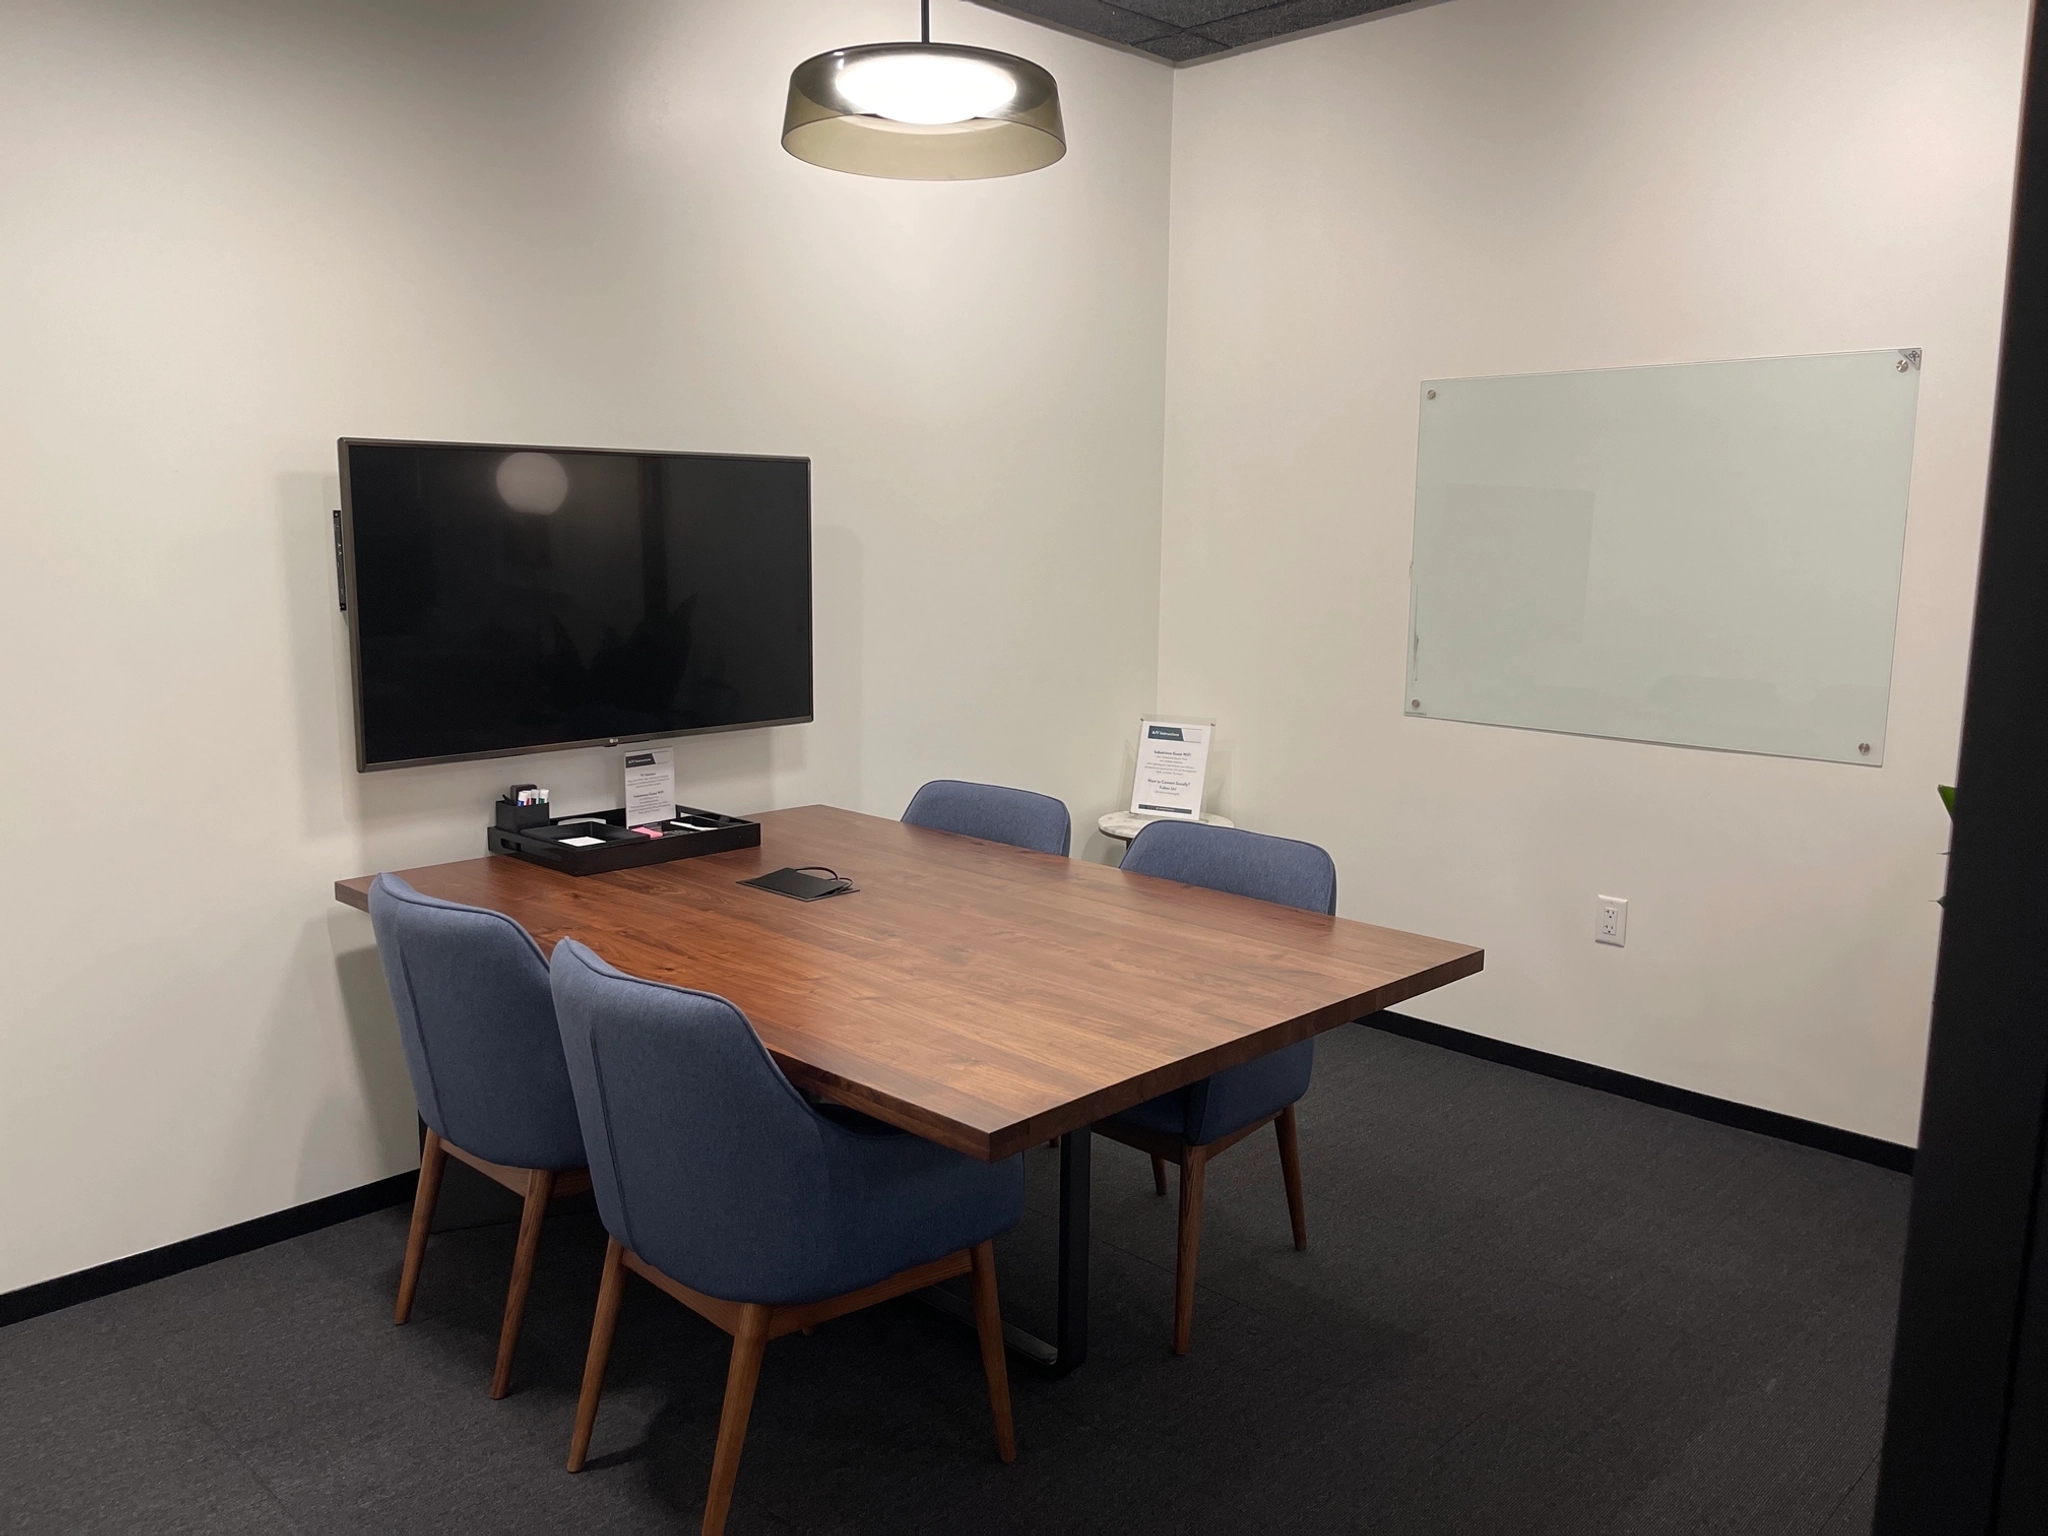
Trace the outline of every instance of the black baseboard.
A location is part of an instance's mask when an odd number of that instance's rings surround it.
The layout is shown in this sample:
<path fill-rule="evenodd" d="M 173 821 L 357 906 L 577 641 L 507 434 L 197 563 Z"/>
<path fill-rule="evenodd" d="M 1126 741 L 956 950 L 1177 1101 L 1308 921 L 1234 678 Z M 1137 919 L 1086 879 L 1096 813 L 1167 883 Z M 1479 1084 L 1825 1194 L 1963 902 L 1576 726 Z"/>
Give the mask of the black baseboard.
<path fill-rule="evenodd" d="M 1388 1033 L 1729 1126 L 1812 1147 L 1899 1172 L 1911 1173 L 1915 1151 L 1910 1147 L 1657 1082 L 1388 1011 L 1358 1021 Z M 308 1233 L 413 1199 L 418 1174 L 409 1172 L 186 1240 L 0 1295 L 0 1327 Z"/>
<path fill-rule="evenodd" d="M 0 1326 L 5 1326 L 311 1232 L 413 1199 L 418 1173 L 408 1172 L 165 1246 L 35 1284 L 0 1295 Z"/>
<path fill-rule="evenodd" d="M 1909 1175 L 1913 1171 L 1914 1148 L 1685 1089 L 1388 1011 L 1358 1021 L 1392 1034 L 1695 1117 L 1825 1151 Z"/>

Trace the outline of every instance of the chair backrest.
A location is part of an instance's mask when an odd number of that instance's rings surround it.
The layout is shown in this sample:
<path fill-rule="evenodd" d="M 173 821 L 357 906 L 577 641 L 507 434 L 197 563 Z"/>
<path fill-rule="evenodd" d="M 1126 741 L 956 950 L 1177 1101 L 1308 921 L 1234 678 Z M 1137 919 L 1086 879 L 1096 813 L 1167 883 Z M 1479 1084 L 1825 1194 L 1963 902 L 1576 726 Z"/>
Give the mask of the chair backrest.
<path fill-rule="evenodd" d="M 1070 853 L 1071 825 L 1068 808 L 1057 798 L 1029 791 L 953 780 L 934 780 L 920 787 L 900 819 L 907 823 L 1065 857 Z"/>
<path fill-rule="evenodd" d="M 555 1015 L 546 961 L 529 934 L 504 914 L 427 897 L 388 873 L 373 882 L 369 896 L 372 922 L 421 1116 L 441 1137 L 485 1160 L 513 1166 L 557 1169 L 581 1167 L 586 1159 Z"/>
<path fill-rule="evenodd" d="M 1120 866 L 1123 870 L 1332 915 L 1336 909 L 1336 870 L 1330 855 L 1318 845 L 1244 830 L 1203 824 L 1156 821 L 1144 826 L 1131 843 Z"/>
<path fill-rule="evenodd" d="M 721 997 L 625 976 L 578 942 L 559 942 L 552 960 L 553 993 L 600 1213 L 613 1237 L 670 1277 L 710 1295 L 733 1300 L 763 1300 L 828 1290 L 837 1265 L 830 1138 L 848 1135 L 815 1111 L 783 1076 L 738 1008 Z"/>

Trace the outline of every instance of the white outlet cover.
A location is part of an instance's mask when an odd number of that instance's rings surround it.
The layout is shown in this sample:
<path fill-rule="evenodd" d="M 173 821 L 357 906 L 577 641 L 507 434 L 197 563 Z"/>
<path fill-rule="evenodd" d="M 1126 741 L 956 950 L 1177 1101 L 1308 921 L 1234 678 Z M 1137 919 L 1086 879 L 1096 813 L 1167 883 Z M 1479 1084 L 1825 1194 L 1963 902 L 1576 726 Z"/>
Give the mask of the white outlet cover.
<path fill-rule="evenodd" d="M 1595 942 L 1623 948 L 1626 942 L 1628 899 L 1601 895 L 1596 897 L 1596 917 Z"/>

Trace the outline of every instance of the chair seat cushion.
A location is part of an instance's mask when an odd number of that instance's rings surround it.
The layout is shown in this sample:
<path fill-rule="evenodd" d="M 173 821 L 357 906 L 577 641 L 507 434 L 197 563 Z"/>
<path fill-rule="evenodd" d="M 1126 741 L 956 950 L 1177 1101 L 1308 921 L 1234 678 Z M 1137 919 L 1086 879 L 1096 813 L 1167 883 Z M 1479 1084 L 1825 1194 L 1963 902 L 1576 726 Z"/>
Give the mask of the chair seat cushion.
<path fill-rule="evenodd" d="M 846 1129 L 873 1136 L 905 1135 L 909 1133 L 847 1106 L 813 1095 L 806 1091 L 803 1097 L 822 1117 Z"/>
<path fill-rule="evenodd" d="M 553 953 L 552 984 L 570 1078 L 585 1128 L 597 1205 L 608 1232 L 642 1259 L 685 1286 L 730 1301 L 790 1306 L 846 1294 L 988 1240 L 1018 1223 L 1024 1206 L 1022 1157 L 990 1164 L 854 1114 L 828 1113 L 807 1102 L 776 1066 L 743 1014 L 723 997 L 625 976 L 572 939 L 563 939 Z"/>
<path fill-rule="evenodd" d="M 879 1282 L 903 1270 L 968 1249 L 1015 1227 L 1024 1213 L 1025 1177 L 1021 1155 L 992 1165 L 893 1129 L 884 1135 L 850 1134 L 833 1180 L 835 1203 L 828 1229 L 833 1237 L 829 1266 L 799 1282 L 793 1270 L 756 1281 L 758 1293 L 730 1298 L 792 1305 L 839 1295 Z"/>
<path fill-rule="evenodd" d="M 1143 1129 L 1176 1137 L 1189 1145 L 1206 1145 L 1292 1105 L 1306 1093 L 1313 1071 L 1314 1040 L 1310 1039 L 1217 1073 L 1190 1086 L 1147 1100 L 1114 1118 Z"/>
<path fill-rule="evenodd" d="M 1190 1090 L 1183 1088 L 1153 1098 L 1120 1113 L 1116 1119 L 1143 1129 L 1185 1140 L 1187 1135 L 1187 1102 Z"/>

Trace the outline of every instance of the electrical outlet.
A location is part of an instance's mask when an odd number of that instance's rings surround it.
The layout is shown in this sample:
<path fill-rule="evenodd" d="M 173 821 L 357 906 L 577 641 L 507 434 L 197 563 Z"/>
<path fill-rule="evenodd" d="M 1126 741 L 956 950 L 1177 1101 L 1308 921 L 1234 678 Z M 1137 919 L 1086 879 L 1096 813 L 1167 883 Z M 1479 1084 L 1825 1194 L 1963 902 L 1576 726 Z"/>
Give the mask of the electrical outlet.
<path fill-rule="evenodd" d="M 1595 942 L 1618 947 L 1625 946 L 1627 923 L 1628 899 L 1602 895 L 1597 897 Z"/>

